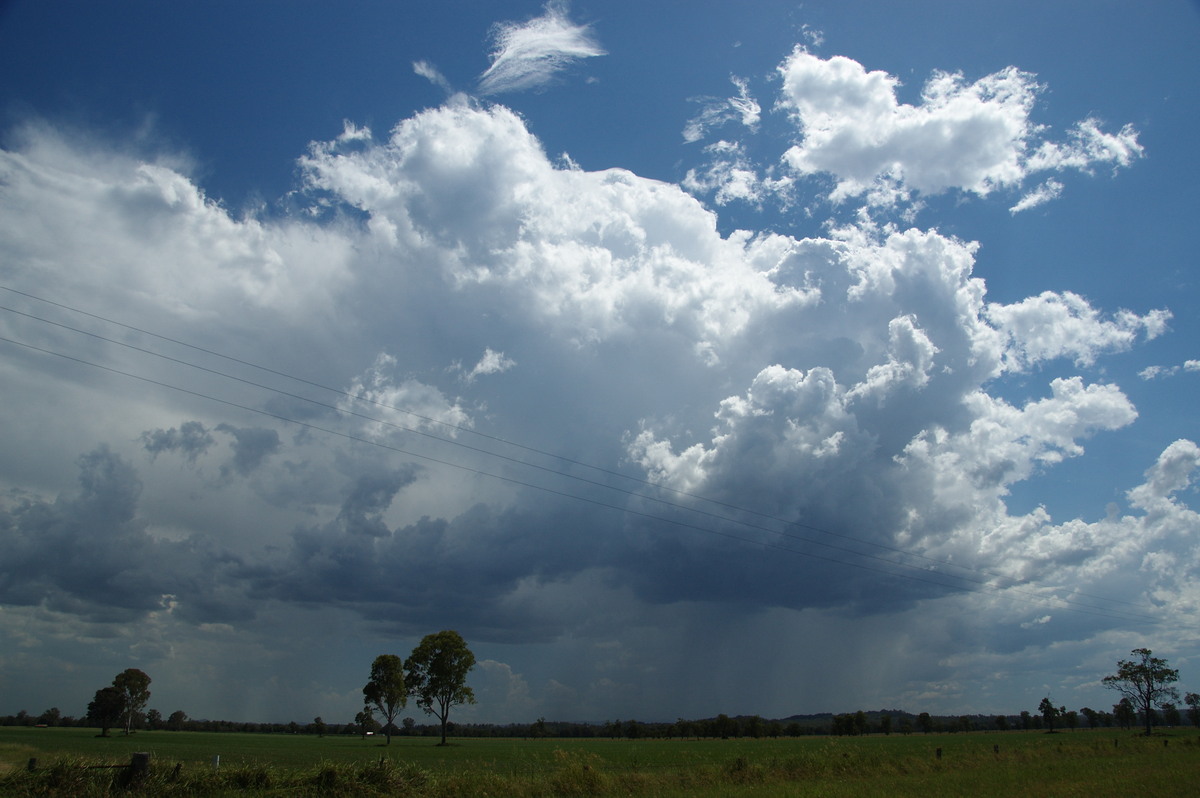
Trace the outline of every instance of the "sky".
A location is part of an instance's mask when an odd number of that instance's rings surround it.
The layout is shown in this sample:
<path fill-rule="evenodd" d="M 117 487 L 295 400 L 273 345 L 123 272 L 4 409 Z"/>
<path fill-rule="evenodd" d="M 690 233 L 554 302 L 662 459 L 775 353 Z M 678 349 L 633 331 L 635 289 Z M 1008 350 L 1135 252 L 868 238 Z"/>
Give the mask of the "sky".
<path fill-rule="evenodd" d="M 0 712 L 82 714 L 95 691 L 130 666 L 152 676 L 150 708 L 229 720 L 350 722 L 376 654 L 408 654 L 425 633 L 457 629 L 478 658 L 469 680 L 479 702 L 451 713 L 460 722 L 644 720 L 897 709 L 938 714 L 1033 712 L 1043 695 L 1071 709 L 1116 703 L 1100 683 L 1133 648 L 1147 647 L 1179 669 L 1183 689 L 1200 691 L 1199 296 L 1195 242 L 1200 10 L 1190 2 L 543 2 L 82 2 L 9 0 L 0 12 Z"/>

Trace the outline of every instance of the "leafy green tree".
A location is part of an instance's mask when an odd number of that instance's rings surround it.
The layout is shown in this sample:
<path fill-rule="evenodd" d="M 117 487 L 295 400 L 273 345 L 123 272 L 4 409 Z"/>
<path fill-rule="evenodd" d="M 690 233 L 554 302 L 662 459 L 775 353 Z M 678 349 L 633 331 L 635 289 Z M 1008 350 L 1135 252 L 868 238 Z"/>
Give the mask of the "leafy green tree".
<path fill-rule="evenodd" d="M 378 730 L 379 725 L 375 720 L 373 716 L 373 709 L 369 706 L 364 706 L 362 710 L 356 714 L 354 721 L 359 727 L 361 734 L 364 740 L 368 733 Z"/>
<path fill-rule="evenodd" d="M 101 736 L 108 737 L 108 730 L 119 723 L 124 709 L 124 698 L 121 692 L 114 686 L 108 686 L 98 690 L 87 708 L 87 719 L 101 728 Z"/>
<path fill-rule="evenodd" d="M 924 734 L 928 734 L 932 732 L 933 726 L 932 718 L 928 712 L 923 712 L 919 714 L 917 721 Z"/>
<path fill-rule="evenodd" d="M 760 716 L 754 715 L 747 720 L 745 733 L 748 736 L 755 739 L 762 737 L 764 733 L 764 721 Z"/>
<path fill-rule="evenodd" d="M 1122 698 L 1118 703 L 1113 706 L 1113 715 L 1116 722 L 1122 729 L 1130 730 L 1136 721 L 1136 712 L 1131 701 L 1127 698 Z"/>
<path fill-rule="evenodd" d="M 475 658 L 460 635 L 452 630 L 444 630 L 437 633 L 426 635 L 405 662 L 405 670 L 408 674 L 409 690 L 416 698 L 417 704 L 427 713 L 439 718 L 441 725 L 441 745 L 445 745 L 449 712 L 452 706 L 477 703 L 473 691 L 466 683 L 467 674 L 475 666 Z"/>
<path fill-rule="evenodd" d="M 1062 711 L 1060 708 L 1055 707 L 1048 697 L 1044 697 L 1039 705 L 1038 710 L 1041 714 L 1048 732 L 1053 733 L 1055 720 L 1059 717 Z"/>
<path fill-rule="evenodd" d="M 994 722 L 996 728 L 1000 731 L 1007 731 L 1009 727 L 1009 724 L 1007 716 L 1001 715 L 995 717 Z"/>
<path fill-rule="evenodd" d="M 327 726 L 321 717 L 319 716 L 314 718 L 312 725 L 313 730 L 319 737 L 323 737 L 327 730 Z"/>
<path fill-rule="evenodd" d="M 885 714 L 880 716 L 880 729 L 884 735 L 890 735 L 892 724 L 892 719 L 891 715 Z"/>
<path fill-rule="evenodd" d="M 1185 695 L 1184 700 L 1185 704 L 1189 707 L 1187 714 L 1190 721 L 1193 725 L 1200 727 L 1200 694 L 1190 692 Z"/>
<path fill-rule="evenodd" d="M 149 686 L 151 679 L 148 675 L 139 669 L 129 668 L 119 674 L 114 678 L 113 687 L 119 691 L 123 699 L 122 718 L 125 734 L 129 735 L 136 720 L 141 714 L 147 703 L 150 696 Z"/>
<path fill-rule="evenodd" d="M 1135 659 L 1119 661 L 1117 673 L 1104 677 L 1101 682 L 1106 686 L 1117 691 L 1131 702 L 1135 709 L 1143 713 L 1145 720 L 1145 733 L 1148 737 L 1152 732 L 1153 712 L 1155 704 L 1161 706 L 1169 699 L 1179 700 L 1177 690 L 1170 685 L 1178 680 L 1178 670 L 1168 667 L 1165 659 L 1153 657 L 1150 649 L 1141 648 L 1132 650 Z"/>
<path fill-rule="evenodd" d="M 385 654 L 377 656 L 371 667 L 369 682 L 364 686 L 363 691 L 367 705 L 378 711 L 385 718 L 384 731 L 390 746 L 394 720 L 407 702 L 408 694 L 404 673 L 404 662 L 396 655 Z"/>
<path fill-rule="evenodd" d="M 713 735 L 727 740 L 732 735 L 735 722 L 724 713 L 720 713 L 715 720 L 713 726 Z"/>
<path fill-rule="evenodd" d="M 186 714 L 181 710 L 176 710 L 169 715 L 167 719 L 167 729 L 175 731 L 182 730 L 188 719 Z"/>
<path fill-rule="evenodd" d="M 58 725 L 61 720 L 61 711 L 56 707 L 52 707 L 41 714 L 37 719 L 37 724 L 41 725 L 52 726 Z"/>
<path fill-rule="evenodd" d="M 1175 703 L 1167 703 L 1162 706 L 1163 714 L 1163 723 L 1165 726 L 1172 727 L 1181 725 L 1181 714 Z"/>
<path fill-rule="evenodd" d="M 545 717 L 539 717 L 535 723 L 531 724 L 529 731 L 529 736 L 535 738 L 543 738 L 549 735 L 548 734 Z"/>

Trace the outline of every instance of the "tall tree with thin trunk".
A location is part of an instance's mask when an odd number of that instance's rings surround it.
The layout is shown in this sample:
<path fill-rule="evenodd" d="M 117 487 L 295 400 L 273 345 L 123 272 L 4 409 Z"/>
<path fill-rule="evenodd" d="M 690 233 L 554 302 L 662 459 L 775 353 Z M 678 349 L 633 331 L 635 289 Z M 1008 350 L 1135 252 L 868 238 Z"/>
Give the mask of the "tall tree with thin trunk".
<path fill-rule="evenodd" d="M 119 691 L 123 700 L 123 710 L 122 717 L 125 735 L 129 735 L 135 721 L 147 704 L 150 696 L 149 685 L 152 679 L 140 669 L 130 668 L 119 674 L 114 678 L 113 687 Z"/>
<path fill-rule="evenodd" d="M 426 713 L 437 716 L 441 723 L 441 746 L 446 744 L 448 717 L 451 706 L 467 703 L 472 704 L 476 703 L 472 689 L 466 685 L 467 674 L 475 664 L 475 658 L 460 635 L 451 629 L 425 636 L 405 664 L 411 693 L 416 697 L 417 703 Z"/>
<path fill-rule="evenodd" d="M 1105 686 L 1117 691 L 1130 701 L 1134 708 L 1143 713 L 1145 724 L 1145 733 L 1148 737 L 1152 732 L 1153 710 L 1155 705 L 1161 706 L 1169 699 L 1179 700 L 1177 690 L 1170 685 L 1178 681 L 1178 670 L 1168 667 L 1165 659 L 1153 657 L 1150 649 L 1141 648 L 1132 650 L 1135 659 L 1118 661 L 1118 673 L 1104 677 L 1102 681 Z"/>
<path fill-rule="evenodd" d="M 398 655 L 379 655 L 372 663 L 369 683 L 362 689 L 367 705 L 378 711 L 385 718 L 384 729 L 388 745 L 390 745 L 393 723 L 402 708 L 406 705 L 408 695 L 404 675 L 404 664 Z"/>

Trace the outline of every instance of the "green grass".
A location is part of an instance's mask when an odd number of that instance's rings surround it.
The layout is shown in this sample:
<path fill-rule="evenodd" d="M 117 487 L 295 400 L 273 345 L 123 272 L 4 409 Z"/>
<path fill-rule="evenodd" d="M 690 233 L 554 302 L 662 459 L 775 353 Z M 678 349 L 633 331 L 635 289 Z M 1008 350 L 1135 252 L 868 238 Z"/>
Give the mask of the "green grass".
<path fill-rule="evenodd" d="M 1023 732 L 833 738 L 698 740 L 456 739 L 443 748 L 430 738 L 394 738 L 390 747 L 380 738 L 181 732 L 141 732 L 131 737 L 98 738 L 91 729 L 0 728 L 0 795 L 107 795 L 128 792 L 130 785 L 143 794 L 206 796 L 330 795 L 513 796 L 656 796 L 906 796 L 969 795 L 975 798 L 1021 794 L 1099 796 L 1136 792 L 1158 796 L 1191 795 L 1200 776 L 1200 735 L 1194 729 L 1173 729 L 1149 739 L 1115 730 L 1045 733 Z M 123 770 L 82 770 L 82 764 L 126 764 L 135 750 L 152 753 L 151 774 L 142 785 L 122 784 Z M 31 774 L 24 769 L 30 757 L 38 758 L 39 769 Z M 220 755 L 220 769 L 213 772 L 212 756 Z"/>

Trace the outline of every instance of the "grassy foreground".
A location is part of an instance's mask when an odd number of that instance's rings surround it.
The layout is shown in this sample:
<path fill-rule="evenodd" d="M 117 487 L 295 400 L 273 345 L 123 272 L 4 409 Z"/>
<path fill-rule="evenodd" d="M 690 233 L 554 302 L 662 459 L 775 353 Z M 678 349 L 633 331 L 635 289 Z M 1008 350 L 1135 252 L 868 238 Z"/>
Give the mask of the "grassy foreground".
<path fill-rule="evenodd" d="M 395 738 L 390 747 L 373 738 L 145 731 L 131 737 L 98 738 L 90 729 L 0 728 L 0 796 L 93 796 L 119 794 L 198 796 L 511 796 L 535 798 L 565 796 L 905 796 L 970 795 L 974 798 L 1023 794 L 1093 797 L 1134 793 L 1159 796 L 1192 795 L 1200 778 L 1200 735 L 1194 729 L 1173 729 L 1149 739 L 1113 729 L 1050 734 L 1026 732 L 760 740 L 566 740 L 462 739 L 442 748 L 427 738 Z M 90 765 L 127 764 L 135 750 L 152 754 L 150 770 L 138 779 L 122 768 L 86 768 Z M 26 766 L 31 757 L 39 761 L 31 773 Z"/>

